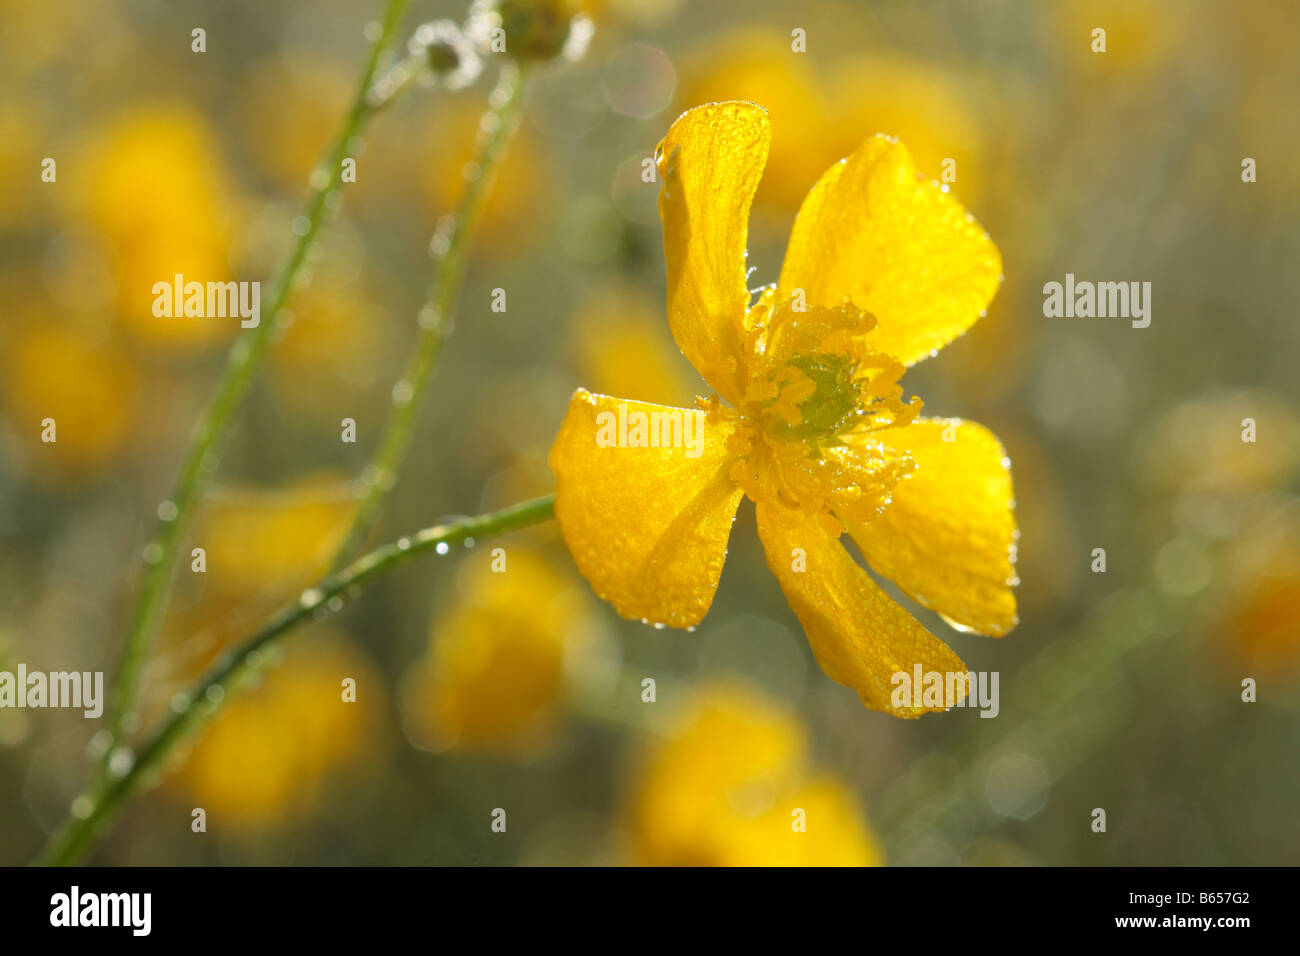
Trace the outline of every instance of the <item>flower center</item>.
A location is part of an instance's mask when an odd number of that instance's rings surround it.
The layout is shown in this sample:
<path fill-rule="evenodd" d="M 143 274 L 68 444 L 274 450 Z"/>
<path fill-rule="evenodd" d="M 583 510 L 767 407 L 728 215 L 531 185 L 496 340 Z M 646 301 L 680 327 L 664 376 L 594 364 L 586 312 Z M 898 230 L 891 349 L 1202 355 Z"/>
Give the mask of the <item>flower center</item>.
<path fill-rule="evenodd" d="M 745 347 L 746 389 L 738 412 L 745 425 L 736 435 L 735 449 L 742 459 L 733 474 L 754 501 L 776 499 L 789 506 L 811 510 L 824 517 L 829 531 L 839 525 L 830 512 L 855 520 L 866 520 L 883 510 L 897 481 L 914 466 L 909 457 L 891 452 L 873 433 L 910 424 L 921 408 L 918 398 L 904 403 L 898 381 L 904 370 L 899 362 L 871 349 L 865 338 L 876 323 L 873 317 L 851 306 L 794 308 L 794 302 L 774 303 L 775 293 L 769 289 L 752 308 Z"/>
<path fill-rule="evenodd" d="M 855 383 L 856 364 L 846 355 L 816 353 L 797 356 L 767 377 L 779 387 L 778 396 L 759 405 L 767 432 L 776 439 L 793 439 L 804 443 L 818 453 L 824 444 L 840 444 L 839 435 L 855 426 L 865 415 Z"/>

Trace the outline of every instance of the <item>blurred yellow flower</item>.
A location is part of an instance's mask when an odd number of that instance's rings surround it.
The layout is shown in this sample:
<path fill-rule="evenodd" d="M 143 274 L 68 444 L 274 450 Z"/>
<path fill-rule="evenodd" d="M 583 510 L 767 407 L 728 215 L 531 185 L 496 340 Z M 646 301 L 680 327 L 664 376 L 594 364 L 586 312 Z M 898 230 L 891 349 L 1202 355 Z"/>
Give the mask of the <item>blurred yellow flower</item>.
<path fill-rule="evenodd" d="M 604 286 L 585 298 L 574 317 L 572 338 L 582 379 L 598 392 L 619 389 L 641 400 L 670 403 L 689 399 L 694 387 L 685 374 L 681 356 L 663 330 L 661 317 L 645 295 L 632 286 Z"/>
<path fill-rule="evenodd" d="M 868 129 L 889 134 L 906 143 L 915 160 L 917 168 L 932 178 L 941 178 L 950 167 L 951 181 L 967 203 L 979 204 L 988 191 L 981 159 L 985 151 L 983 135 L 963 88 L 971 83 L 968 76 L 965 84 L 926 63 L 895 55 L 874 54 L 846 60 L 831 71 L 831 113 L 836 119 L 834 156 L 848 155 L 856 145 L 856 131 Z"/>
<path fill-rule="evenodd" d="M 0 390 L 8 423 L 28 451 L 28 458 L 33 472 L 79 478 L 110 463 L 129 440 L 138 404 L 140 388 L 138 368 L 111 346 L 89 341 L 71 327 L 44 316 L 16 321 L 12 316 L 3 341 L 7 372 L 0 380 Z M 44 420 L 53 419 L 53 442 L 43 442 Z"/>
<path fill-rule="evenodd" d="M 304 477 L 282 488 L 225 488 L 214 495 L 214 500 L 204 509 L 193 538 L 195 545 L 205 548 L 208 585 L 227 594 L 272 596 L 310 583 L 326 570 L 347 531 L 358 504 L 353 486 L 334 475 Z"/>
<path fill-rule="evenodd" d="M 537 235 L 551 207 L 552 179 L 544 149 L 527 125 L 520 127 L 497 173 L 491 193 L 483 209 L 477 248 L 483 255 L 506 255 L 528 245 Z M 446 215 L 454 211 L 464 189 L 464 170 L 472 160 L 482 109 L 477 98 L 456 97 L 442 100 L 420 156 L 419 176 L 434 215 Z"/>
<path fill-rule="evenodd" d="M 332 780 L 342 780 L 341 772 L 372 756 L 379 743 L 378 725 L 384 708 L 383 681 L 369 660 L 340 635 L 317 627 L 298 637 L 279 666 L 268 671 L 260 686 L 230 700 L 205 728 L 175 781 L 206 814 L 209 828 L 265 829 L 312 811 Z M 344 680 L 355 680 L 355 701 L 345 700 Z"/>
<path fill-rule="evenodd" d="M 1268 502 L 1256 509 L 1229 547 L 1226 574 L 1229 597 L 1225 606 L 1219 611 L 1213 632 L 1220 637 L 1221 650 L 1244 670 L 1241 676 L 1268 677 L 1289 673 L 1300 677 L 1300 504 L 1293 499 L 1282 499 L 1281 503 Z"/>
<path fill-rule="evenodd" d="M 1159 419 L 1142 447 L 1143 472 L 1153 483 L 1176 490 L 1223 495 L 1240 495 L 1281 487 L 1300 467 L 1300 418 L 1281 398 L 1267 391 L 1251 389 L 1217 389 L 1177 405 Z"/>
<path fill-rule="evenodd" d="M 486 550 L 472 554 L 462 569 L 459 601 L 434 624 L 430 654 L 414 667 L 403 688 L 403 707 L 408 735 L 417 746 L 434 751 L 456 749 L 519 752 L 533 748 L 546 741 L 558 718 L 567 686 L 567 671 L 586 637 L 586 596 L 542 556 L 513 547 L 497 556 Z"/>
<path fill-rule="evenodd" d="M 0 181 L 10 184 L 27 181 L 33 170 L 40 170 L 44 156 L 37 152 L 37 143 L 45 139 L 46 133 L 42 127 L 39 113 L 17 97 L 6 97 L 0 104 Z M 12 188 L 6 191 L 5 201 L 0 204 L 0 227 L 9 228 L 30 223 L 31 217 L 37 208 L 41 193 L 35 190 Z"/>
<path fill-rule="evenodd" d="M 881 853 L 852 792 L 839 779 L 809 772 L 807 734 L 801 723 L 750 690 L 732 685 L 700 690 L 689 714 L 669 736 L 652 747 L 631 803 L 629 834 L 633 859 L 638 865 L 787 866 L 873 866 L 882 863 Z"/>
<path fill-rule="evenodd" d="M 789 34 L 765 27 L 744 27 L 712 40 L 684 70 L 678 102 L 688 104 L 742 100 L 764 104 L 775 126 L 766 172 L 753 200 L 759 212 L 783 213 L 797 209 L 806 192 L 806 185 L 820 175 L 828 159 L 841 156 L 834 141 L 838 138 L 824 104 L 825 98 L 818 78 L 802 56 L 791 54 Z"/>
<path fill-rule="evenodd" d="M 306 188 L 310 175 L 325 154 L 333 130 L 346 110 L 353 94 L 347 72 L 331 61 L 291 57 L 282 57 L 259 64 L 247 74 L 238 104 L 241 122 L 246 135 L 247 156 L 280 187 L 300 191 Z"/>
<path fill-rule="evenodd" d="M 292 322 L 270 354 L 268 376 L 276 395 L 300 415 L 337 428 L 342 417 L 339 403 L 322 400 L 322 394 L 349 398 L 372 382 L 387 328 L 380 311 L 357 282 L 342 282 L 323 271 L 316 275 L 310 285 L 295 294 Z"/>
<path fill-rule="evenodd" d="M 909 145 L 919 169 L 936 178 L 943 173 L 945 160 L 953 160 L 955 180 L 967 201 L 977 201 L 986 193 L 980 163 L 984 140 L 961 84 L 925 63 L 894 54 L 871 52 L 832 61 L 820 75 L 808 65 L 807 58 L 791 52 L 790 34 L 767 27 L 743 27 L 713 41 L 685 71 L 679 101 L 688 104 L 742 99 L 764 105 L 775 127 L 766 172 L 754 197 L 754 209 L 768 214 L 796 211 L 805 194 L 805 186 L 823 171 L 826 162 L 849 154 L 859 143 L 862 129 L 895 136 Z"/>
<path fill-rule="evenodd" d="M 229 258 L 235 195 L 222 164 L 216 139 L 200 115 L 180 106 L 144 105 L 124 111 L 93 132 L 77 154 L 69 214 L 99 230 L 106 241 L 118 287 L 118 313 L 126 329 L 151 346 L 168 351 L 190 351 L 232 337 L 239 327 L 237 319 L 155 316 L 153 285 L 184 274 L 186 281 L 223 282 L 232 280 Z"/>
<path fill-rule="evenodd" d="M 891 677 L 901 671 L 965 671 L 958 657 L 885 593 L 838 542 L 846 529 L 874 568 L 958 628 L 999 636 L 1015 627 L 1015 526 L 1009 463 L 997 438 L 974 422 L 917 420 L 919 401 L 902 402 L 903 367 L 931 355 L 977 321 L 1001 280 L 1000 256 L 986 233 L 945 190 L 919 176 L 905 147 L 877 135 L 823 175 L 800 209 L 780 278 L 751 305 L 746 280 L 747 215 L 767 154 L 770 127 L 764 110 L 750 103 L 722 103 L 696 108 L 678 119 L 658 149 L 671 330 L 680 347 L 717 394 L 693 412 L 576 391 L 552 449 L 557 521 L 579 568 L 597 592 L 625 617 L 690 628 L 704 618 L 716 590 L 735 513 L 742 494 L 754 501 L 767 558 L 827 675 L 856 690 L 866 706 L 909 717 L 933 708 L 891 704 Z"/>

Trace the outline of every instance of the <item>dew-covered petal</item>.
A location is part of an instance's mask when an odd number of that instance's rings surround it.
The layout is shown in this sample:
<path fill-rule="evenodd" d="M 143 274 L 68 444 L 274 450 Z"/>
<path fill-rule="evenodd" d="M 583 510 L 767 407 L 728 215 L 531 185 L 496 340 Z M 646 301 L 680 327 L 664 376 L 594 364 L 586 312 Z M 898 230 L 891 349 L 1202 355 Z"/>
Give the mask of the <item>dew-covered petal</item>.
<path fill-rule="evenodd" d="M 846 521 L 849 532 L 874 570 L 898 584 L 915 601 L 942 614 L 954 626 L 986 635 L 1003 636 L 1017 624 L 1014 561 L 1017 535 L 1010 464 L 998 438 L 978 423 L 956 420 L 921 419 L 898 432 L 894 443 L 910 454 L 917 467 L 893 489 L 893 500 L 883 513 L 869 522 Z"/>
<path fill-rule="evenodd" d="M 668 283 L 668 313 L 671 330 L 680 348 L 705 379 L 734 405 L 740 394 L 740 338 L 749 301 L 746 280 L 746 253 L 749 210 L 768 155 L 771 132 L 766 111 L 752 103 L 728 102 L 695 107 L 678 118 L 657 151 L 662 187 L 658 205 L 663 224 Z"/>
<path fill-rule="evenodd" d="M 779 282 L 779 298 L 783 300 L 802 288 L 809 304 L 836 306 L 846 298 L 878 319 L 878 326 L 866 335 L 872 347 L 910 365 L 953 340 L 977 321 L 997 290 L 1001 274 L 1000 253 L 985 231 L 940 184 L 922 179 L 904 145 L 878 134 L 824 173 L 805 200 L 796 219 Z"/>
<path fill-rule="evenodd" d="M 735 428 L 729 420 L 701 412 L 595 395 L 580 389 L 575 394 L 549 455 L 557 483 L 555 511 L 565 542 L 579 569 L 599 596 L 610 602 L 622 616 L 680 628 L 697 625 L 710 607 L 724 562 L 729 533 L 742 492 L 728 474 L 735 460 L 727 444 Z M 640 414 L 649 422 L 693 421 L 694 434 L 684 429 L 675 447 L 625 447 L 637 441 L 635 428 Z"/>
<path fill-rule="evenodd" d="M 922 673 L 956 673 L 966 671 L 960 659 L 891 598 L 855 562 L 837 538 L 827 533 L 814 516 L 770 502 L 756 504 L 758 530 L 770 566 L 804 630 L 821 667 L 832 679 L 854 689 L 867 707 L 902 717 L 914 717 L 942 707 L 914 706 L 910 699 L 896 707 L 892 700 L 895 674 L 907 674 L 910 680 L 918 664 Z"/>

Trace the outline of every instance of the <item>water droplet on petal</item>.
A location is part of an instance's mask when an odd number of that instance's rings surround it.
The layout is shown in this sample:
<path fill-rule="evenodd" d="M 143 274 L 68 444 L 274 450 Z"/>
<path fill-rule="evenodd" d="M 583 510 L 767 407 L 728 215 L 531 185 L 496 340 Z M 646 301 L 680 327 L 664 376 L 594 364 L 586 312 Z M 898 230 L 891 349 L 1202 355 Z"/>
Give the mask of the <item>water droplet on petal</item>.
<path fill-rule="evenodd" d="M 963 633 L 975 633 L 975 629 L 969 626 L 956 621 L 940 613 L 940 616 L 948 626 L 957 631 Z"/>

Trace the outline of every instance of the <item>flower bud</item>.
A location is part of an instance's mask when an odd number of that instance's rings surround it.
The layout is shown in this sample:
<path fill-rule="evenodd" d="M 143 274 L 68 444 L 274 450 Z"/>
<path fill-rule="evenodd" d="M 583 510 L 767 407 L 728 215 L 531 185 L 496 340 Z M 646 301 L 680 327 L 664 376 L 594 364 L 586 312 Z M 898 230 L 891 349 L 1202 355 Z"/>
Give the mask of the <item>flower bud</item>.
<path fill-rule="evenodd" d="M 412 57 L 422 60 L 434 79 L 445 88 L 454 90 L 463 88 L 473 83 L 481 72 L 482 64 L 472 42 L 454 21 L 444 19 L 423 24 L 417 28 L 408 45 Z"/>
<path fill-rule="evenodd" d="M 571 60 L 579 59 L 584 53 L 594 29 L 592 22 L 584 13 L 582 0 L 476 0 L 471 10 L 467 31 L 483 51 L 494 53 L 505 53 L 520 62 L 545 61 L 561 57 Z"/>

